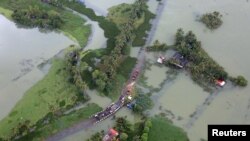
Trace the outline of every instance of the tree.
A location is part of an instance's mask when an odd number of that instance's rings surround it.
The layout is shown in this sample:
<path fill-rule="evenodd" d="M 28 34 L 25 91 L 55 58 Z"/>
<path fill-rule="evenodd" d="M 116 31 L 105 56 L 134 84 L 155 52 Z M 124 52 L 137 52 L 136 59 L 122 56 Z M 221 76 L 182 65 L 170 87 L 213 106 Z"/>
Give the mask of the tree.
<path fill-rule="evenodd" d="M 120 137 L 121 141 L 127 141 L 128 135 L 127 134 L 123 132 L 124 133 L 121 133 Z"/>
<path fill-rule="evenodd" d="M 143 133 L 141 137 L 142 141 L 148 141 L 148 133 Z"/>
<path fill-rule="evenodd" d="M 241 76 L 237 76 L 236 78 L 231 77 L 230 80 L 236 85 L 243 87 L 247 86 L 248 82 L 244 77 L 240 75 Z"/>
<path fill-rule="evenodd" d="M 102 91 L 105 89 L 105 85 L 107 85 L 104 83 L 106 82 L 101 79 L 97 79 L 95 82 L 98 87 L 99 90 Z"/>

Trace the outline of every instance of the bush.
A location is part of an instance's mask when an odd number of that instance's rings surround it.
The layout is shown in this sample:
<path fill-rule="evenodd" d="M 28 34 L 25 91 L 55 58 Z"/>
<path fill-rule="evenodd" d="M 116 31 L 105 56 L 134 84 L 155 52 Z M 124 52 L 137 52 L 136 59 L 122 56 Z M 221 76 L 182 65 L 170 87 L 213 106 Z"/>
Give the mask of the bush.
<path fill-rule="evenodd" d="M 213 13 L 209 13 L 202 15 L 201 19 L 199 20 L 202 22 L 210 29 L 212 29 L 210 30 L 216 29 L 221 26 L 223 22 L 222 23 L 221 17 L 222 19 L 222 16 L 219 12 L 215 11 Z"/>
<path fill-rule="evenodd" d="M 136 96 L 135 101 L 136 99 L 136 103 L 134 107 L 133 106 L 133 111 L 137 113 L 141 113 L 146 110 L 151 108 L 153 105 L 153 103 L 149 96 L 146 94 L 138 94 L 138 96 Z"/>
<path fill-rule="evenodd" d="M 248 82 L 244 77 L 240 75 L 240 76 L 235 77 L 237 78 L 230 77 L 230 80 L 236 85 L 243 87 L 247 86 Z"/>
<path fill-rule="evenodd" d="M 121 141 L 127 141 L 128 135 L 125 133 L 121 133 L 120 137 Z"/>

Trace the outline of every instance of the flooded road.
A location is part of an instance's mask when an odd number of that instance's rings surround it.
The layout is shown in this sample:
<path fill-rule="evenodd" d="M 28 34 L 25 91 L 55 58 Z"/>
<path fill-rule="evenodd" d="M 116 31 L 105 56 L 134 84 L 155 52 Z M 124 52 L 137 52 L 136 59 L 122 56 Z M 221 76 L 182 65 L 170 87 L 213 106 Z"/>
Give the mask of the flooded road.
<path fill-rule="evenodd" d="M 45 74 L 37 68 L 38 65 L 47 60 L 51 58 L 61 50 L 75 43 L 62 34 L 57 33 L 53 32 L 45 33 L 41 33 L 37 28 L 31 29 L 17 28 L 16 24 L 3 17 L 5 16 L 0 15 L 0 72 L 0 108 L 1 106 L 0 115 L 0 120 L 7 115 L 9 111 L 13 108 L 17 101 L 21 99 L 26 90 L 27 90 L 39 80 L 42 79 Z"/>
<path fill-rule="evenodd" d="M 219 63 L 231 75 L 235 76 L 239 74 L 245 76 L 248 81 L 250 80 L 250 66 L 246 64 L 250 57 L 248 54 L 250 50 L 249 46 L 250 28 L 248 25 L 250 22 L 250 3 L 245 0 L 192 0 L 187 1 L 183 0 L 168 0 L 160 21 L 156 30 L 156 35 L 153 40 L 157 39 L 162 42 L 166 43 L 170 45 L 174 43 L 174 36 L 178 28 L 183 28 L 184 31 L 192 30 L 202 42 L 203 47 L 211 57 Z M 151 114 L 163 112 L 178 126 L 182 127 L 186 130 L 191 141 L 198 141 L 202 138 L 207 139 L 207 124 L 250 124 L 250 92 L 250 87 L 242 88 L 232 88 L 228 86 L 216 95 L 212 101 L 204 108 L 200 108 L 202 111 L 200 115 L 187 130 L 187 125 L 192 118 L 192 114 L 199 109 L 210 95 L 211 94 L 205 92 L 197 85 L 193 83 L 189 76 L 187 76 L 183 73 L 181 73 L 172 84 L 165 84 L 160 92 L 159 91 L 160 96 L 157 101 L 158 102 Z M 196 21 L 197 17 L 207 12 L 211 12 L 215 10 L 219 11 L 223 16 L 223 23 L 221 27 L 213 31 L 208 30 L 202 23 Z M 150 73 L 157 74 L 159 70 L 157 68 Z M 151 80 L 153 83 L 158 84 L 156 80 Z"/>

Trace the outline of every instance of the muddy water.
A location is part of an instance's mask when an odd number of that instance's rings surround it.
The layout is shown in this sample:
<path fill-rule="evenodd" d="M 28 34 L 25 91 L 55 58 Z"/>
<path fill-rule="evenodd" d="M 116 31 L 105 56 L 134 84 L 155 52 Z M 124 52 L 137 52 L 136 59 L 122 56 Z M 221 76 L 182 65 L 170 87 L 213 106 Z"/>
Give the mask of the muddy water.
<path fill-rule="evenodd" d="M 87 7 L 93 9 L 97 15 L 99 15 L 106 16 L 108 13 L 108 9 L 113 6 L 118 5 L 122 3 L 132 3 L 136 0 L 79 0 L 83 2 L 84 2 Z"/>
<path fill-rule="evenodd" d="M 157 114 L 162 112 L 168 114 L 168 119 L 169 117 L 172 121 L 181 126 L 184 126 L 189 119 L 191 115 L 200 104 L 201 101 L 204 101 L 208 94 L 202 90 L 202 88 L 197 87 L 196 84 L 192 83 L 192 81 L 189 76 L 181 72 L 173 82 L 166 85 L 162 88 L 160 92 L 155 93 L 152 97 L 156 104 L 153 110 L 152 111 L 151 115 Z"/>
<path fill-rule="evenodd" d="M 176 30 L 181 27 L 186 31 L 191 30 L 198 36 L 198 39 L 202 41 L 202 45 L 209 55 L 221 65 L 232 75 L 240 74 L 246 77 L 246 79 L 250 80 L 250 66 L 246 64 L 250 57 L 248 54 L 250 50 L 249 46 L 250 28 L 247 23 L 250 23 L 250 4 L 245 0 L 191 0 L 187 1 L 183 0 L 168 0 L 157 29 L 155 39 L 157 39 L 168 44 L 173 44 Z M 222 90 L 206 108 L 199 112 L 203 113 L 195 121 L 192 126 L 187 129 L 184 125 L 192 118 L 188 116 L 193 113 L 204 101 L 209 94 L 204 92 L 195 84 L 193 84 L 189 77 L 182 74 L 165 90 L 167 92 L 159 98 L 163 110 L 167 109 L 171 111 L 169 115 L 174 114 L 174 117 L 182 116 L 181 120 L 173 120 L 176 125 L 182 127 L 186 130 L 191 141 L 198 141 L 202 138 L 207 139 L 207 124 L 250 124 L 250 111 L 249 107 L 250 103 L 250 88 L 249 86 L 243 89 L 238 88 Z M 204 13 L 213 11 L 215 10 L 220 11 L 223 15 L 223 25 L 218 29 L 214 31 L 210 31 L 202 24 L 196 21 L 197 17 L 198 16 Z M 152 81 L 153 84 L 158 82 Z M 159 109 L 159 106 L 154 110 Z"/>
<path fill-rule="evenodd" d="M 0 15 L 0 72 L 0 108 L 1 106 L 0 119 L 1 119 L 8 114 L 8 113 L 22 96 L 27 89 L 29 88 L 44 76 L 44 73 L 37 69 L 37 65 L 48 59 L 52 57 L 60 51 L 70 45 L 75 43 L 66 37 L 62 34 L 57 33 L 53 32 L 47 33 L 42 33 L 37 29 L 29 29 L 17 28 L 15 24 L 4 17 L 5 16 Z"/>
<path fill-rule="evenodd" d="M 158 2 L 155 1 L 157 0 L 148 0 L 147 4 L 149 7 L 150 12 L 154 13 L 155 15 L 157 7 L 158 3 Z"/>
<path fill-rule="evenodd" d="M 160 67 L 157 65 L 152 65 L 149 70 L 146 70 L 145 75 L 146 79 L 147 78 L 146 82 L 148 86 L 156 88 L 159 88 L 161 83 L 166 79 L 167 73 L 166 75 L 167 69 L 166 67 L 162 68 L 164 67 Z"/>

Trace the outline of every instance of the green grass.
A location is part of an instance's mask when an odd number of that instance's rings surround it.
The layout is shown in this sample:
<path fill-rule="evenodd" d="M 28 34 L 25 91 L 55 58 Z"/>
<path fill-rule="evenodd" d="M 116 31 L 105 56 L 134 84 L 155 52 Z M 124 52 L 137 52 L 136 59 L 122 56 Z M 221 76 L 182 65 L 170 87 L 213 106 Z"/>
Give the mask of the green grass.
<path fill-rule="evenodd" d="M 97 112 L 102 110 L 103 109 L 96 104 L 92 103 L 90 104 L 89 104 L 85 107 L 79 110 L 73 112 L 67 115 L 65 115 L 51 122 L 51 123 L 40 128 L 34 132 L 23 137 L 24 138 L 18 139 L 21 141 L 34 140 L 32 141 L 38 140 L 36 141 L 44 140 L 45 138 L 50 136 L 69 127 L 85 120 L 89 118 L 89 116 L 90 116 Z"/>
<path fill-rule="evenodd" d="M 65 24 L 61 27 L 61 30 L 65 33 L 66 33 L 65 35 L 71 38 L 75 39 L 75 41 L 77 41 L 81 47 L 84 47 L 86 44 L 88 40 L 89 34 L 90 36 L 91 30 L 90 25 L 83 25 L 87 22 L 85 20 L 80 18 L 79 16 L 75 15 L 72 13 L 68 11 L 66 11 L 61 13 L 62 19 L 63 19 Z"/>
<path fill-rule="evenodd" d="M 54 10 L 58 12 L 62 18 L 64 22 L 64 24 L 59 30 L 63 32 L 65 35 L 74 40 L 78 42 L 81 47 L 85 46 L 86 44 L 91 31 L 90 26 L 84 25 L 87 22 L 79 16 L 74 14 L 71 12 L 64 9 L 59 8 L 43 3 L 39 0 L 20 0 L 16 1 L 10 0 L 1 0 L 0 3 L 0 12 L 3 13 L 3 10 L 5 14 L 3 14 L 7 17 L 11 17 L 11 16 L 10 12 L 14 11 L 16 9 L 23 9 L 27 8 L 31 5 L 36 5 L 40 7 L 40 8 L 48 11 L 50 10 Z"/>
<path fill-rule="evenodd" d="M 51 111 L 51 105 L 55 109 L 64 108 L 59 105 L 60 102 L 65 101 L 65 107 L 74 103 L 74 100 L 77 94 L 79 94 L 77 88 L 73 85 L 67 82 L 67 77 L 68 73 L 64 70 L 65 68 L 65 64 L 63 60 L 59 60 L 55 59 L 53 62 L 52 67 L 47 75 L 40 81 L 27 91 L 23 97 L 16 105 L 12 110 L 11 113 L 0 122 L 0 137 L 8 137 L 11 133 L 11 129 L 16 126 L 20 122 L 27 120 L 30 120 L 32 125 L 40 119 L 44 117 L 47 113 Z"/>
<path fill-rule="evenodd" d="M 144 16 L 145 14 L 145 19 L 143 23 L 143 24 L 140 25 L 134 32 L 136 36 L 132 44 L 134 46 L 141 46 L 145 45 L 145 41 L 147 41 L 143 38 L 147 37 L 147 35 L 146 31 L 149 31 L 151 28 L 150 20 L 154 18 L 156 16 L 149 11 L 150 10 L 145 10 Z"/>
<path fill-rule="evenodd" d="M 137 59 L 132 57 L 127 57 L 122 63 L 118 69 L 117 73 L 121 75 L 126 78 L 129 78 L 130 74 L 136 63 Z"/>
<path fill-rule="evenodd" d="M 1 14 L 8 18 L 8 19 L 12 19 L 11 14 L 12 16 L 13 11 L 0 7 L 0 14 Z"/>
<path fill-rule="evenodd" d="M 162 117 L 158 117 L 158 116 L 151 119 L 152 124 L 152 128 L 151 126 L 148 136 L 148 141 L 188 141 L 188 138 L 186 134 L 183 130 L 184 129 L 179 128 L 175 126 L 166 119 Z"/>

